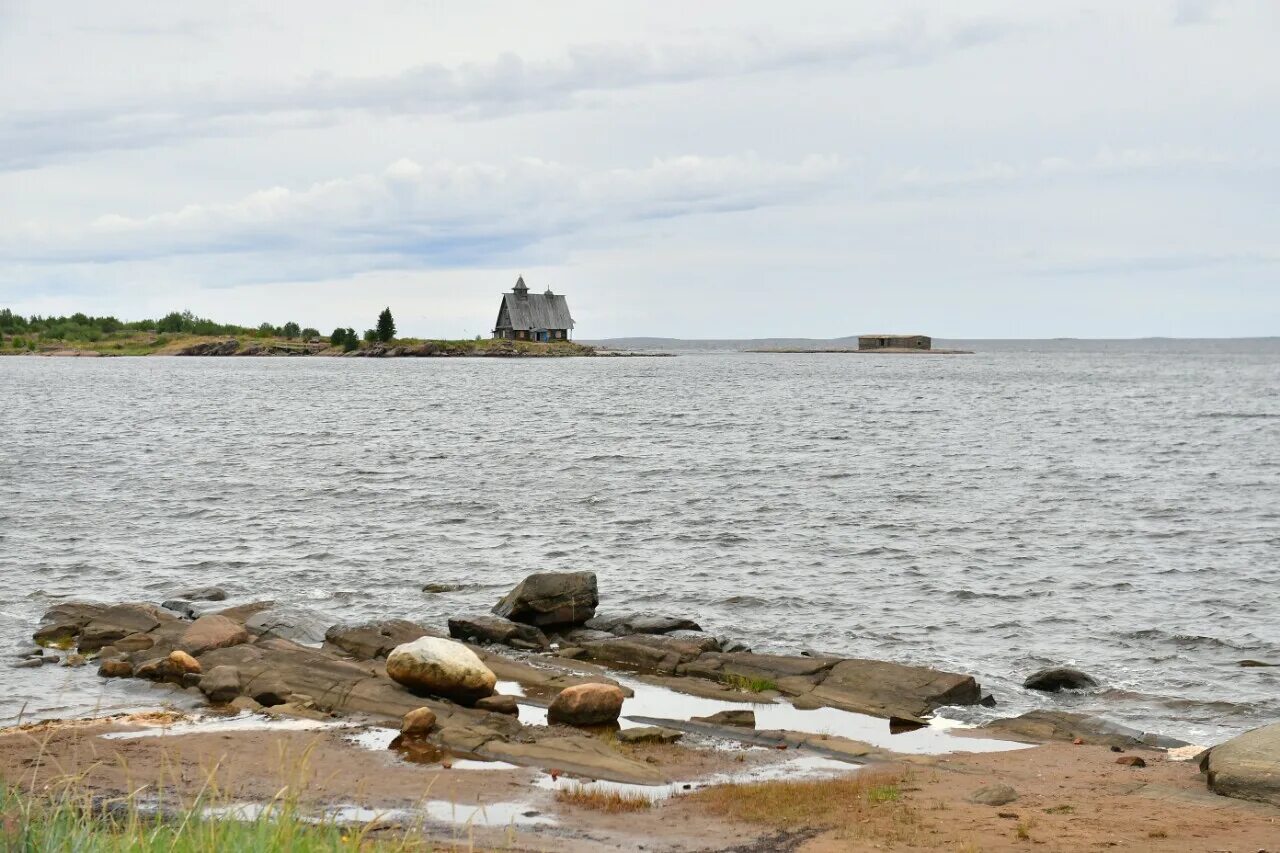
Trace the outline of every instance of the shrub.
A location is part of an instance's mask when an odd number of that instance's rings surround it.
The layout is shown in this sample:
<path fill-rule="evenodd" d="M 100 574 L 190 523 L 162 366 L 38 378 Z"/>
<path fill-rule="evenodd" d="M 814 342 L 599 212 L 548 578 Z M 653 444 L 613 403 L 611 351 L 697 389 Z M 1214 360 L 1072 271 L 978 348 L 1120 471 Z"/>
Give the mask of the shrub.
<path fill-rule="evenodd" d="M 301 337 L 306 340 L 310 341 L 321 337 L 320 332 L 316 329 L 308 327 L 301 330 Z"/>
<path fill-rule="evenodd" d="M 375 329 L 367 329 L 363 336 L 365 341 L 371 343 L 378 341 L 378 335 Z"/>
<path fill-rule="evenodd" d="M 350 352 L 356 350 L 359 346 L 359 339 L 353 328 L 346 328 L 342 345 L 345 352 Z"/>
<path fill-rule="evenodd" d="M 300 333 L 300 327 L 296 322 L 290 321 L 284 324 L 281 328 L 281 333 L 284 338 L 291 340 L 298 337 Z"/>

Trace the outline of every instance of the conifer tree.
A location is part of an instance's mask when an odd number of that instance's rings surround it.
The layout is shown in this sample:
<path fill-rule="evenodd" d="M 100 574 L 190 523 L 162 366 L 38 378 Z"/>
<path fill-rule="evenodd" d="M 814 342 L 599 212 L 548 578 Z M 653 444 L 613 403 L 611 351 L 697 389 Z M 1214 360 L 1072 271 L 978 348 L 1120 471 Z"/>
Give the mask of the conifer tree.
<path fill-rule="evenodd" d="M 390 342 L 395 337 L 396 329 L 395 323 L 388 306 L 380 314 L 377 321 L 376 334 L 377 340 L 384 343 Z"/>

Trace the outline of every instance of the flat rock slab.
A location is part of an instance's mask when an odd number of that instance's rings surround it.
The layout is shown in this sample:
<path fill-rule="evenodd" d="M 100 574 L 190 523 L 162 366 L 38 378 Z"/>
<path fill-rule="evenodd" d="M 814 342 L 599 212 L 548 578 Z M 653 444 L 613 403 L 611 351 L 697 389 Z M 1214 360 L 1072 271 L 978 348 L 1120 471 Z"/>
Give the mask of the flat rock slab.
<path fill-rule="evenodd" d="M 667 675 L 675 674 L 680 666 L 694 661 L 706 652 L 715 650 L 719 646 L 713 638 L 685 639 L 658 635 L 642 634 L 578 643 L 591 660 L 628 667 L 632 667 Z"/>
<path fill-rule="evenodd" d="M 1084 743 L 1123 747 L 1144 746 L 1171 748 L 1186 746 L 1186 742 L 1153 733 L 1147 733 L 1091 715 L 1061 711 L 1035 710 L 1017 717 L 993 721 L 982 726 L 982 730 L 994 732 L 1002 738 L 1037 743 L 1080 740 Z"/>
<path fill-rule="evenodd" d="M 1280 806 L 1280 722 L 1245 732 L 1245 733 L 1212 748 L 1202 762 L 1209 789 L 1220 795 Z"/>
<path fill-rule="evenodd" d="M 407 620 L 392 619 L 355 625 L 334 625 L 325 632 L 325 643 L 356 658 L 366 660 L 387 656 L 397 646 L 411 642 L 425 636 L 444 637 L 444 633 Z"/>

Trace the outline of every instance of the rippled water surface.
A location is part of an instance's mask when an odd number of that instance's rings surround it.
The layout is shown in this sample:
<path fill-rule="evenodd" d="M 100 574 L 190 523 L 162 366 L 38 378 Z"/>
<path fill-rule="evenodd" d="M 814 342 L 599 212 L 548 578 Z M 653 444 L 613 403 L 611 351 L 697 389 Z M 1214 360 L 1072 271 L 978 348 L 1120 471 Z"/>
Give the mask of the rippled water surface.
<path fill-rule="evenodd" d="M 439 623 L 452 613 L 486 607 L 530 570 L 582 568 L 598 572 L 604 610 L 647 609 L 685 615 L 767 651 L 816 649 L 972 671 L 997 696 L 1000 716 L 1042 705 L 1095 711 L 1142 728 L 1205 741 L 1280 717 L 1280 669 L 1237 667 L 1239 659 L 1280 660 L 1280 348 L 1265 342 L 1226 353 L 1212 346 L 987 352 L 965 357 L 697 354 L 668 359 L 448 360 L 0 358 L 0 638 L 20 643 L 46 605 L 70 597 L 159 600 L 188 585 L 218 583 L 240 598 L 270 597 L 317 609 L 338 619 L 402 616 Z M 161 697 L 138 683 L 102 682 L 89 671 L 11 669 L 0 661 L 0 717 L 79 713 Z M 1107 689 L 1066 698 L 1031 695 L 1018 686 L 1029 670 L 1071 661 L 1100 677 Z M 457 593 L 424 594 L 427 582 L 461 582 Z"/>

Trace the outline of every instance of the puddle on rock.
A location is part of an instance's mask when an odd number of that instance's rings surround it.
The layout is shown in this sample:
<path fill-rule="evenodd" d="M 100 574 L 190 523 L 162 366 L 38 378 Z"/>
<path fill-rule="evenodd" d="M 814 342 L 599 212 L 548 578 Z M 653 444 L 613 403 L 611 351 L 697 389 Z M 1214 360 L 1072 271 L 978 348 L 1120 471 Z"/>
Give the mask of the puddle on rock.
<path fill-rule="evenodd" d="M 1026 744 L 991 739 L 962 737 L 950 733 L 949 729 L 969 728 L 960 722 L 934 717 L 927 726 L 896 734 L 891 733 L 888 720 L 833 708 L 797 709 L 788 701 L 753 703 L 732 702 L 690 695 L 612 674 L 618 681 L 633 690 L 635 694 L 624 701 L 621 723 L 623 729 L 648 724 L 632 721 L 628 717 L 646 717 L 685 721 L 695 716 L 704 717 L 721 711 L 751 709 L 755 712 L 757 730 L 782 730 L 844 737 L 901 753 L 938 754 L 953 752 L 988 752 L 1027 748 Z M 525 723 L 525 706 L 521 706 L 521 722 Z"/>
<path fill-rule="evenodd" d="M 269 718 L 247 712 L 230 717 L 199 717 L 170 724 L 151 725 L 139 720 L 138 722 L 149 727 L 137 731 L 109 732 L 99 736 L 106 739 L 126 740 L 150 737 L 173 736 L 253 730 L 280 731 L 300 731 L 348 727 L 348 723 L 292 718 Z"/>
<path fill-rule="evenodd" d="M 590 781 L 561 776 L 540 775 L 534 782 L 536 787 L 550 791 L 569 790 L 597 791 L 618 794 L 625 797 L 643 797 L 655 802 L 705 787 L 724 784 L 747 784 L 779 779 L 798 780 L 834 777 L 859 772 L 859 765 L 815 755 L 799 754 L 787 760 L 735 772 L 720 773 L 690 781 L 675 782 L 664 785 L 640 785 L 598 780 Z"/>
<path fill-rule="evenodd" d="M 403 737 L 397 729 L 377 727 L 370 727 L 360 731 L 354 731 L 346 735 L 344 739 L 362 748 L 374 751 L 390 750 L 409 763 L 438 766 L 442 769 L 467 770 L 512 770 L 521 769 L 517 765 L 495 760 L 486 760 L 458 755 L 422 737 Z"/>
<path fill-rule="evenodd" d="M 542 813 L 529 803 L 515 802 L 499 802 L 483 804 L 465 804 L 442 800 L 433 800 L 422 803 L 420 808 L 377 809 L 352 805 L 335 806 L 324 810 L 320 815 L 300 818 L 311 823 L 366 825 L 371 823 L 413 825 L 429 821 L 443 823 L 501 828 L 511 826 L 555 826 L 557 822 L 555 818 Z M 204 807 L 199 811 L 203 817 L 248 822 L 274 818 L 279 811 L 279 805 L 256 803 L 234 803 L 226 805 Z"/>

